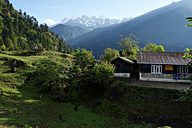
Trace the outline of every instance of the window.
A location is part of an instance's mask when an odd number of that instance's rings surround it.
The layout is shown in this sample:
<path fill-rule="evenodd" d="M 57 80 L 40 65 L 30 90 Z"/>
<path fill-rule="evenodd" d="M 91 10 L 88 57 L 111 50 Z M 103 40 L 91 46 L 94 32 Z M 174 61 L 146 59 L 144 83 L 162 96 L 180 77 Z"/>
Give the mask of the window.
<path fill-rule="evenodd" d="M 151 73 L 154 74 L 162 74 L 162 65 L 151 65 Z"/>
<path fill-rule="evenodd" d="M 188 67 L 186 66 L 178 66 L 177 69 L 177 73 L 182 74 L 188 74 Z"/>
<path fill-rule="evenodd" d="M 149 65 L 141 65 L 141 72 L 144 73 L 150 73 L 150 70 L 151 66 Z"/>

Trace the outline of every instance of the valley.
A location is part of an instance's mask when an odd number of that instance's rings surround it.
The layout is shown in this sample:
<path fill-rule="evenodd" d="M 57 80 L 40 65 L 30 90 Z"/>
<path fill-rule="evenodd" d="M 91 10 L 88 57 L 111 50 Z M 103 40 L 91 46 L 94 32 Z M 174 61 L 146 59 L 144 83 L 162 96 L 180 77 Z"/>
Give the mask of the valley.
<path fill-rule="evenodd" d="M 169 0 L 173 2 L 159 1 L 139 1 L 140 5 L 137 4 L 138 1 L 128 1 L 124 0 L 116 1 L 103 1 L 99 0 L 91 1 L 51 1 L 39 0 L 29 1 L 7 0 L 0 0 L 0 128 L 192 128 L 192 35 L 192 0 Z M 95 15 L 100 13 L 109 15 L 108 17 Z M 49 26 L 43 21 L 48 21 L 55 25 Z M 142 13 L 138 11 L 138 8 L 145 12 L 149 9 L 148 13 Z M 149 7 L 156 4 L 157 9 Z M 78 16 L 69 16 L 74 14 L 78 14 Z"/>

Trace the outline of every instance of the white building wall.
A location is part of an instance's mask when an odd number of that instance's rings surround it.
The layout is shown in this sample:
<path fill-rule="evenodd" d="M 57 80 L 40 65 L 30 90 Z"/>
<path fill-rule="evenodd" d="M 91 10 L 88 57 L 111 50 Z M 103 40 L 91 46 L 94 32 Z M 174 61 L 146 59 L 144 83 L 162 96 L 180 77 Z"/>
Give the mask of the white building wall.
<path fill-rule="evenodd" d="M 116 77 L 119 77 L 130 78 L 130 73 L 114 73 L 115 78 Z"/>
<path fill-rule="evenodd" d="M 163 82 L 170 82 L 183 83 L 191 83 L 191 80 L 177 80 L 170 78 L 156 78 L 144 77 L 143 78 L 142 73 L 140 73 L 140 78 L 138 78 L 142 81 L 150 81 Z"/>

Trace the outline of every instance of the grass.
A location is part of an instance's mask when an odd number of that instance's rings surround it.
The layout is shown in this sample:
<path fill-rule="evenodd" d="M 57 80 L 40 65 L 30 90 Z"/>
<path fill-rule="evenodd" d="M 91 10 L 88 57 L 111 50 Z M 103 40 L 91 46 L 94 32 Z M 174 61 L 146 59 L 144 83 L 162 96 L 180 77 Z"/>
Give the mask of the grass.
<path fill-rule="evenodd" d="M 82 105 L 80 106 L 78 111 L 74 111 L 74 106 L 70 103 L 60 103 L 55 101 L 45 94 L 43 95 L 40 93 L 38 88 L 29 84 L 24 82 L 26 78 L 25 73 L 31 71 L 36 67 L 33 65 L 42 59 L 47 59 L 49 54 L 54 54 L 53 52 L 51 53 L 47 52 L 40 56 L 15 56 L 16 53 L 12 52 L 4 52 L 0 54 L 0 128 L 16 128 L 20 127 L 25 128 L 109 128 L 113 127 L 118 128 L 150 128 L 153 126 L 146 124 L 128 124 L 127 120 L 122 120 L 115 119 L 106 115 L 102 115 L 97 113 L 92 112 L 91 110 Z M 26 64 L 26 68 L 19 68 L 16 73 L 10 73 L 10 68 L 6 61 L 12 60 L 12 59 L 16 60 L 21 61 Z M 55 53 L 56 55 L 61 57 L 66 55 L 59 53 Z M 114 126 L 114 120 L 116 121 L 118 120 L 118 125 Z"/>
<path fill-rule="evenodd" d="M 14 125 L 22 127 L 29 127 L 29 126 L 33 127 L 37 126 L 42 127 L 48 127 L 55 128 L 53 127 L 63 128 L 85 126 L 94 127 L 92 126 L 99 127 L 105 124 L 105 120 L 107 120 L 107 119 L 97 114 L 93 113 L 83 106 L 80 106 L 79 111 L 74 111 L 73 106 L 72 104 L 68 103 L 60 103 L 47 99 L 39 99 L 40 95 L 35 87 L 34 88 L 30 87 L 25 87 L 27 88 L 22 88 L 23 93 L 13 94 L 8 96 L 4 96 L 0 99 L 1 103 L 1 111 L 5 112 L 4 116 L 1 116 L 0 121 L 1 123 L 5 124 Z M 31 94 L 30 96 L 29 93 L 30 95 L 29 91 L 30 89 Z"/>

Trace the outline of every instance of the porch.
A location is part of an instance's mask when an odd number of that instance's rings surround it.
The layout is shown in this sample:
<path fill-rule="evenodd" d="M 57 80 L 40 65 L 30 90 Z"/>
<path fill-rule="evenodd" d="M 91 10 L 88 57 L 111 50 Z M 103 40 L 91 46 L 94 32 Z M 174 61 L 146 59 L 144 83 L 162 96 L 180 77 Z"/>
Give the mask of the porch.
<path fill-rule="evenodd" d="M 140 73 L 139 78 L 139 80 L 144 81 L 151 81 L 164 82 L 168 82 L 183 83 L 191 83 L 191 80 L 189 80 L 190 75 L 192 75 L 192 74 L 160 74 L 144 73 Z"/>

